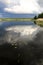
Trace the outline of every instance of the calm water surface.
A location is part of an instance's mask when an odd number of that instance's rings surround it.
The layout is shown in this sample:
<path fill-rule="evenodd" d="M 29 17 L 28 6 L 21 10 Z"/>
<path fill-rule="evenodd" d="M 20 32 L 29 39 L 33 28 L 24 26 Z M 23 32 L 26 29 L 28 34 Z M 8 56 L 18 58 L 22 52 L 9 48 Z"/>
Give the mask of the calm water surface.
<path fill-rule="evenodd" d="M 28 21 L 30 22 L 25 22 L 21 21 L 23 22 L 18 21 L 20 22 L 14 21 L 16 22 L 0 22 L 0 26 L 5 27 L 12 26 L 16 26 L 17 24 L 17 26 L 19 25 L 23 26 L 21 25 L 27 25 L 25 26 L 30 25 L 35 25 L 34 22 Z"/>
<path fill-rule="evenodd" d="M 0 22 L 0 65 L 43 65 L 43 31 L 39 31 L 41 30 L 39 26 L 36 25 L 32 22 Z M 6 43 L 7 41 L 7 45 Z M 12 46 L 13 45 L 15 46 Z"/>

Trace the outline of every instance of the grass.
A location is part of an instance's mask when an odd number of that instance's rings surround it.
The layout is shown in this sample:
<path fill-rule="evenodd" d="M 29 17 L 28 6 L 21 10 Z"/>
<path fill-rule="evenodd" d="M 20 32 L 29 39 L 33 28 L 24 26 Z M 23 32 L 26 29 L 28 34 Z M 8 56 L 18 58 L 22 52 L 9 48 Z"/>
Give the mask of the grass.
<path fill-rule="evenodd" d="M 43 26 L 43 21 L 35 21 L 37 25 L 41 26 L 42 28 Z"/>
<path fill-rule="evenodd" d="M 31 21 L 33 19 L 31 18 L 0 18 L 0 21 Z"/>

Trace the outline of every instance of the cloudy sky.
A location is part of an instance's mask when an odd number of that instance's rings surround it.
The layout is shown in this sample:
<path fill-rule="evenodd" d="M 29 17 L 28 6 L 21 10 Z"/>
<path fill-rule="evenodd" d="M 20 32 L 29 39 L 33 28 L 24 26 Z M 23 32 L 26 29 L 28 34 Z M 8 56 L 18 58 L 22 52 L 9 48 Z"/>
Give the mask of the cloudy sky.
<path fill-rule="evenodd" d="M 39 13 L 43 12 L 43 0 L 0 0 L 0 9 L 1 9 L 6 12 L 15 13 Z M 0 14 L 0 16 L 1 16 L 1 15 Z"/>

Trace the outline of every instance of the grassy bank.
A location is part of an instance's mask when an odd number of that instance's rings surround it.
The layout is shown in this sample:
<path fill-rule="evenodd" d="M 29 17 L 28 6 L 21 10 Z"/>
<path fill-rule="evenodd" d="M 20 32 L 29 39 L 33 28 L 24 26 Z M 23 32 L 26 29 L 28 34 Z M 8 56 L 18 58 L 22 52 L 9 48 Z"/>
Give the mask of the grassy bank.
<path fill-rule="evenodd" d="M 31 21 L 33 19 L 31 18 L 0 18 L 0 21 Z"/>
<path fill-rule="evenodd" d="M 40 26 L 43 27 L 43 18 L 39 18 L 35 20 L 34 19 L 34 23 L 35 23 Z"/>
<path fill-rule="evenodd" d="M 43 21 L 33 21 L 37 23 L 36 24 L 42 27 L 43 27 Z"/>

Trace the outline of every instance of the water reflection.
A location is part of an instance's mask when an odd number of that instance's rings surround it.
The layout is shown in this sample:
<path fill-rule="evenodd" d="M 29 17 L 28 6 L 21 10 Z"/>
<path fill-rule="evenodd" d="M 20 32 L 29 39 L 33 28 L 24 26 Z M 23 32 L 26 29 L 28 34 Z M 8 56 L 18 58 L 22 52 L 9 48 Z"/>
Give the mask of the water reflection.
<path fill-rule="evenodd" d="M 0 41 L 7 42 L 11 42 L 9 43 L 14 42 L 21 41 L 25 42 L 28 41 L 33 40 L 34 37 L 35 39 L 35 36 L 39 30 L 40 29 L 39 26 L 36 25 L 32 22 L 4 22 L 2 23 L 0 22 L 1 23 L 0 28 Z"/>
<path fill-rule="evenodd" d="M 33 23 L 29 22 L 31 23 L 27 22 L 20 22 L 22 23 L 18 22 L 4 22 L 0 24 L 0 65 L 43 65 L 43 28 L 40 27 L 36 25 L 32 22 Z"/>

